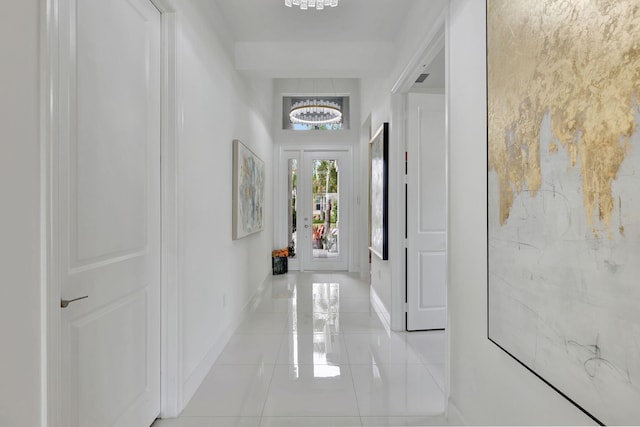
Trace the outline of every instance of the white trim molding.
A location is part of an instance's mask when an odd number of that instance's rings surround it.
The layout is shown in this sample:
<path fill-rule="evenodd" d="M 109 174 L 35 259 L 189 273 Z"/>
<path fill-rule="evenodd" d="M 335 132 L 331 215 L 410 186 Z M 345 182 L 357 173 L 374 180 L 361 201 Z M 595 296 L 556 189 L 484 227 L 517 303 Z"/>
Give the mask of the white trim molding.
<path fill-rule="evenodd" d="M 180 216 L 178 183 L 179 153 L 178 147 L 179 113 L 179 96 L 177 83 L 179 75 L 178 46 L 178 17 L 166 3 L 153 1 L 161 12 L 161 103 L 161 261 L 161 395 L 161 408 L 160 417 L 165 418 L 177 417 L 184 407 L 182 362 L 183 358 L 181 341 L 182 325 L 182 296 L 180 284 L 179 222 Z"/>
<path fill-rule="evenodd" d="M 391 334 L 391 321 L 390 314 L 374 288 L 370 286 L 370 302 L 375 312 L 378 316 L 384 327 L 389 337 Z"/>
<path fill-rule="evenodd" d="M 40 15 L 41 36 L 40 53 L 40 172 L 41 261 L 41 422 L 41 426 L 62 427 L 60 392 L 61 388 L 60 317 L 60 287 L 58 269 L 58 252 L 54 246 L 57 239 L 57 216 L 58 184 L 55 161 L 57 155 L 59 140 L 59 110 L 58 105 L 59 93 L 58 89 L 59 77 L 59 43 L 58 0 L 41 0 Z"/>
<path fill-rule="evenodd" d="M 395 331 L 406 331 L 405 305 L 406 299 L 405 280 L 406 274 L 405 269 L 406 263 L 405 244 L 406 203 L 405 190 L 405 161 L 406 143 L 405 139 L 406 93 L 392 93 L 391 98 L 391 111 L 390 140 L 401 142 L 391 144 L 389 154 L 390 169 L 389 182 L 389 236 L 396 236 L 389 243 L 389 258 L 393 260 L 391 267 L 391 300 L 390 304 L 391 320 L 391 328 Z"/>

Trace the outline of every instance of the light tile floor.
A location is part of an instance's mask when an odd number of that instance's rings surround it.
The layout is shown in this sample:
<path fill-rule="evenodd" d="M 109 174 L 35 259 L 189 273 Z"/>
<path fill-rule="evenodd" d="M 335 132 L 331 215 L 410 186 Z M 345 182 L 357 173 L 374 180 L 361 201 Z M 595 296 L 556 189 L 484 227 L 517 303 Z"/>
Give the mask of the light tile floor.
<path fill-rule="evenodd" d="M 387 331 L 370 304 L 369 285 L 356 276 L 344 273 L 294 273 L 268 278 L 262 290 L 249 304 L 245 317 L 194 396 L 179 418 L 156 421 L 152 427 L 208 427 L 407 426 L 448 425 L 444 414 L 444 332 L 397 333 Z"/>

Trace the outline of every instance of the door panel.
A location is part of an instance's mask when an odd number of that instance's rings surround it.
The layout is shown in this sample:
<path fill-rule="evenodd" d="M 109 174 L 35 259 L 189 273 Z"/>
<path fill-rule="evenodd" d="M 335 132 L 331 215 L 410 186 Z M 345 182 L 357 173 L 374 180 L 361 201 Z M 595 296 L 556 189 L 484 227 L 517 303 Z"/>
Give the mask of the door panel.
<path fill-rule="evenodd" d="M 79 425 L 113 425 L 132 403 L 144 395 L 150 384 L 149 371 L 139 368 L 147 364 L 146 338 L 148 311 L 148 296 L 146 292 L 139 292 L 121 301 L 114 303 L 94 313 L 81 317 L 70 322 L 70 346 L 77 349 L 77 365 Z M 126 333 L 114 334 L 113 330 L 126 331 Z M 110 349 L 126 349 L 127 351 L 114 351 Z M 118 375 L 104 375 L 107 371 Z"/>
<path fill-rule="evenodd" d="M 446 279 L 445 257 L 444 253 L 432 252 L 422 252 L 420 255 L 420 281 L 423 285 L 420 290 L 420 307 L 424 309 L 439 309 L 445 300 L 445 288 L 441 285 Z"/>
<path fill-rule="evenodd" d="M 407 202 L 408 260 L 407 283 L 407 330 L 423 330 L 444 329 L 446 322 L 446 160 L 444 96 L 427 94 L 408 94 L 408 120 L 407 124 L 408 146 L 408 198 Z"/>
<path fill-rule="evenodd" d="M 98 0 L 62 0 L 60 4 L 60 28 L 61 38 L 60 77 L 61 115 L 58 161 L 60 189 L 58 208 L 61 298 L 67 299 L 89 295 L 61 310 L 61 327 L 63 426 L 150 425 L 159 413 L 160 401 L 160 316 L 160 13 L 148 0 L 117 0 L 106 2 Z"/>

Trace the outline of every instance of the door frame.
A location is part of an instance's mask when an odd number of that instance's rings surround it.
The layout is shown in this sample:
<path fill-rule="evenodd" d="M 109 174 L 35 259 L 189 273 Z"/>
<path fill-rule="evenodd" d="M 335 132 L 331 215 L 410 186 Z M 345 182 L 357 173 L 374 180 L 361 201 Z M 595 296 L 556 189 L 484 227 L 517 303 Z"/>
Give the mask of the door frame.
<path fill-rule="evenodd" d="M 348 220 L 349 224 L 354 224 L 357 207 L 357 196 L 354 187 L 355 171 L 357 171 L 352 144 L 278 144 L 274 146 L 274 203 L 274 246 L 279 247 L 286 247 L 288 243 L 286 239 L 288 223 L 287 219 L 288 185 L 286 168 L 287 166 L 285 152 L 297 152 L 298 168 L 303 163 L 305 152 L 346 152 L 350 173 L 345 184 L 349 186 L 348 199 L 349 207 Z M 356 233 L 355 226 L 351 225 L 348 229 L 348 272 L 357 272 L 356 263 L 359 255 L 354 248 L 354 244 Z M 300 255 L 295 262 L 289 264 L 289 270 L 311 271 L 305 268 Z"/>
<path fill-rule="evenodd" d="M 448 22 L 448 8 L 441 12 L 417 51 L 398 77 L 391 90 L 391 105 L 392 125 L 390 131 L 390 141 L 401 141 L 401 144 L 390 144 L 390 158 L 399 160 L 394 168 L 396 173 L 390 173 L 390 186 L 393 190 L 394 197 L 390 191 L 389 209 L 397 212 L 391 216 L 403 219 L 390 225 L 390 236 L 397 236 L 398 244 L 389 245 L 390 258 L 402 260 L 401 267 L 392 269 L 392 285 L 391 326 L 393 330 L 406 330 L 406 301 L 407 296 L 406 287 L 407 274 L 406 267 L 406 252 L 407 246 L 405 233 L 406 215 L 405 184 L 406 180 L 405 169 L 405 154 L 407 150 L 407 138 L 406 125 L 408 117 L 407 106 L 407 96 L 424 64 L 430 64 L 442 47 L 446 47 L 446 34 Z M 445 127 L 445 140 L 448 148 L 448 123 Z M 448 75 L 448 54 L 445 60 L 445 74 Z M 447 179 L 448 183 L 448 167 L 446 167 Z M 445 95 L 445 103 L 449 100 Z M 448 207 L 448 198 L 445 205 Z"/>
<path fill-rule="evenodd" d="M 430 64 L 441 48 L 445 47 L 445 125 L 446 163 L 445 168 L 447 189 L 449 182 L 448 154 L 449 150 L 449 129 L 448 118 L 450 89 L 449 84 L 449 5 L 447 1 L 426 35 L 417 47 L 414 54 L 396 78 L 391 89 L 391 119 L 390 140 L 400 142 L 390 146 L 390 159 L 398 160 L 389 169 L 397 171 L 390 174 L 390 216 L 403 219 L 390 224 L 390 236 L 395 239 L 389 247 L 389 258 L 395 260 L 391 273 L 391 329 L 396 330 L 406 330 L 407 294 L 406 284 L 407 276 L 407 244 L 405 236 L 406 212 L 405 184 L 407 178 L 405 174 L 405 154 L 407 150 L 407 136 L 406 125 L 408 116 L 407 107 L 407 96 L 425 64 Z M 450 370 L 449 364 L 450 346 L 449 309 L 448 298 L 446 303 L 447 315 L 447 324 L 445 332 L 445 377 L 444 392 L 447 403 L 449 398 Z M 449 196 L 447 192 L 445 204 L 447 211 L 446 225 L 448 230 Z M 449 274 L 447 257 L 447 279 Z"/>
<path fill-rule="evenodd" d="M 40 0 L 40 46 L 39 50 L 40 70 L 40 252 L 41 265 L 40 292 L 40 349 L 40 378 L 41 426 L 62 427 L 61 370 L 61 315 L 60 310 L 61 284 L 58 279 L 59 265 L 58 251 L 55 245 L 58 240 L 57 224 L 59 187 L 59 170 L 56 163 L 60 145 L 58 124 L 60 119 L 59 102 L 60 97 L 59 88 L 60 68 L 67 65 L 60 58 L 60 48 L 58 10 L 59 0 Z M 159 326 L 161 341 L 160 357 L 161 407 L 160 417 L 177 417 L 183 406 L 180 340 L 181 310 L 178 277 L 178 229 L 177 190 L 178 104 L 179 96 L 177 83 L 179 78 L 177 35 L 178 31 L 178 22 L 175 11 L 176 0 L 149 0 L 159 11 L 161 15 L 161 192 L 161 255 L 160 291 L 161 317 Z"/>

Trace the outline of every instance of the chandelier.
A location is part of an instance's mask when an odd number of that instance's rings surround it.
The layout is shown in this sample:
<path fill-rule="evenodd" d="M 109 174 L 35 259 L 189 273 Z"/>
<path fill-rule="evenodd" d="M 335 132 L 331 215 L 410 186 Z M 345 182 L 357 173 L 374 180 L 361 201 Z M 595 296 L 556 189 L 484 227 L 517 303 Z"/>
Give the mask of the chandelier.
<path fill-rule="evenodd" d="M 306 124 L 311 125 L 317 125 L 337 123 L 342 119 L 342 114 L 340 106 L 338 103 L 324 100 L 313 99 L 311 100 L 307 100 L 299 101 L 293 104 L 290 111 L 289 116 L 292 123 Z"/>
<path fill-rule="evenodd" d="M 338 6 L 339 0 L 285 0 L 285 6 L 290 7 L 294 6 L 299 6 L 301 10 L 306 10 L 310 8 L 314 8 L 318 10 L 323 10 L 325 6 L 335 7 Z"/>

